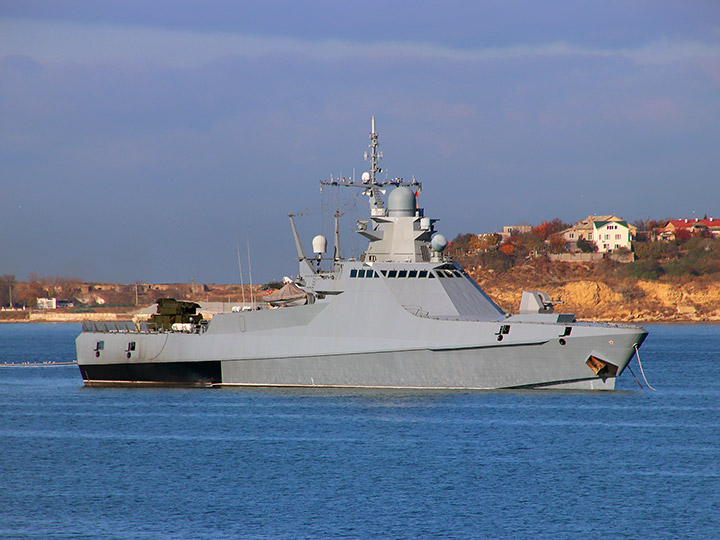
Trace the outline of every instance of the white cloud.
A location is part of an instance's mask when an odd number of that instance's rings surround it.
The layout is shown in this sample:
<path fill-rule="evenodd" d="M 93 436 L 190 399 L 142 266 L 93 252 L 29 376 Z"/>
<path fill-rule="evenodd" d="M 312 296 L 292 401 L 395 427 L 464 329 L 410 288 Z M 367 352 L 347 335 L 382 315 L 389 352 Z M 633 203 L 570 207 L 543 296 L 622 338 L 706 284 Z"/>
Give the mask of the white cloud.
<path fill-rule="evenodd" d="M 696 59 L 706 59 L 720 56 L 720 42 L 674 41 L 662 40 L 628 48 L 597 48 L 577 46 L 566 42 L 498 47 L 460 49 L 426 42 L 378 42 L 364 43 L 357 41 L 333 40 L 306 40 L 269 36 L 177 31 L 137 26 L 115 26 L 104 24 L 85 24 L 28 19 L 0 17 L 0 55 L 25 55 L 42 62 L 85 62 L 154 63 L 180 67 L 193 67 L 231 56 L 247 56 L 254 57 L 271 54 L 297 55 L 318 59 L 346 59 L 376 57 L 390 58 L 396 57 L 466 62 L 536 58 L 596 57 L 626 59 L 639 64 L 664 64 Z"/>

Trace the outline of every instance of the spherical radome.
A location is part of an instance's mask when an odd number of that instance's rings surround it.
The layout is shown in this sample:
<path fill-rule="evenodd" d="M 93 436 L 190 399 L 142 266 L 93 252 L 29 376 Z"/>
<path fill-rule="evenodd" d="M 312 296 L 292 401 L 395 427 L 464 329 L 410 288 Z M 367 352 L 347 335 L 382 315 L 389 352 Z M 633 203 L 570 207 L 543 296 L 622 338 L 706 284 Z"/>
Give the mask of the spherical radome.
<path fill-rule="evenodd" d="M 440 234 L 437 234 L 432 237 L 431 246 L 434 251 L 441 252 L 446 248 L 448 242 L 444 235 Z"/>
<path fill-rule="evenodd" d="M 416 208 L 415 195 L 412 190 L 405 186 L 401 186 L 394 189 L 388 196 L 388 210 L 390 216 L 413 216 Z"/>

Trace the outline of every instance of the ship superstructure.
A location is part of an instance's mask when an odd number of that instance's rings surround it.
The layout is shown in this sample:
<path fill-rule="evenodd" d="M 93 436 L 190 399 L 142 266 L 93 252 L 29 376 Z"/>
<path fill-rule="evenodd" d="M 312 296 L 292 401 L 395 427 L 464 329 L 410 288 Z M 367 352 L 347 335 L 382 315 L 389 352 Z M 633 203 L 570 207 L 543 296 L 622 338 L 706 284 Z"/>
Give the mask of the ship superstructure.
<path fill-rule="evenodd" d="M 313 239 L 314 258 L 307 257 L 291 214 L 290 218 L 299 260 L 299 275 L 270 302 L 279 308 L 217 314 L 210 320 L 169 329 L 131 323 L 88 323 L 77 340 L 78 362 L 86 385 L 147 384 L 204 384 L 209 385 L 463 389 L 485 389 L 537 387 L 611 389 L 648 333 L 640 327 L 578 322 L 572 314 L 554 312 L 552 301 L 541 291 L 525 291 L 518 314 L 507 316 L 459 265 L 443 254 L 448 241 L 435 231 L 435 224 L 418 205 L 420 182 L 397 179 L 379 180 L 379 144 L 374 119 L 370 136 L 370 171 L 358 182 L 327 181 L 321 183 L 363 190 L 370 203 L 370 218 L 359 220 L 357 232 L 369 242 L 359 261 L 341 258 L 338 219 L 335 215 L 335 244 L 332 258 L 323 259 L 327 241 L 319 235 Z"/>

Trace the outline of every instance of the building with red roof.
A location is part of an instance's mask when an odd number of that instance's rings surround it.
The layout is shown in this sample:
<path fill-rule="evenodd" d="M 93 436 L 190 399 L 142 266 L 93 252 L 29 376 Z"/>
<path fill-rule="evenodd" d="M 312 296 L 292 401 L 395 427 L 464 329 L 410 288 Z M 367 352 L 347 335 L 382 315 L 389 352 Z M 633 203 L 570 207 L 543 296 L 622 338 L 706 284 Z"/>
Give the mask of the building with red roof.
<path fill-rule="evenodd" d="M 714 237 L 720 237 L 720 219 L 715 219 L 711 217 L 702 219 L 696 218 L 687 218 L 668 221 L 666 225 L 659 231 L 658 238 L 663 240 L 670 241 L 675 240 L 678 230 L 685 230 L 691 235 L 710 235 Z"/>

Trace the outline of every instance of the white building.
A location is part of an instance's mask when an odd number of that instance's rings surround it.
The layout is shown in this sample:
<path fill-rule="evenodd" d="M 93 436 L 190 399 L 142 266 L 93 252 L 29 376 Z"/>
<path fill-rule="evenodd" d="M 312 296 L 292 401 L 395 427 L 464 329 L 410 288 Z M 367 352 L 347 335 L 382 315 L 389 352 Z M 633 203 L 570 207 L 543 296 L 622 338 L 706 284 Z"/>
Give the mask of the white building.
<path fill-rule="evenodd" d="M 37 309 L 57 309 L 57 298 L 37 298 Z"/>
<path fill-rule="evenodd" d="M 613 215 L 594 216 L 590 215 L 587 219 L 581 220 L 572 227 L 561 232 L 571 250 L 576 249 L 577 241 L 582 239 L 596 244 L 600 253 L 611 252 L 621 248 L 631 250 L 636 228 L 620 218 Z"/>
<path fill-rule="evenodd" d="M 623 248 L 631 251 L 632 245 L 632 236 L 630 227 L 625 220 L 619 221 L 593 221 L 592 239 L 598 247 L 598 252 L 611 252 Z"/>

